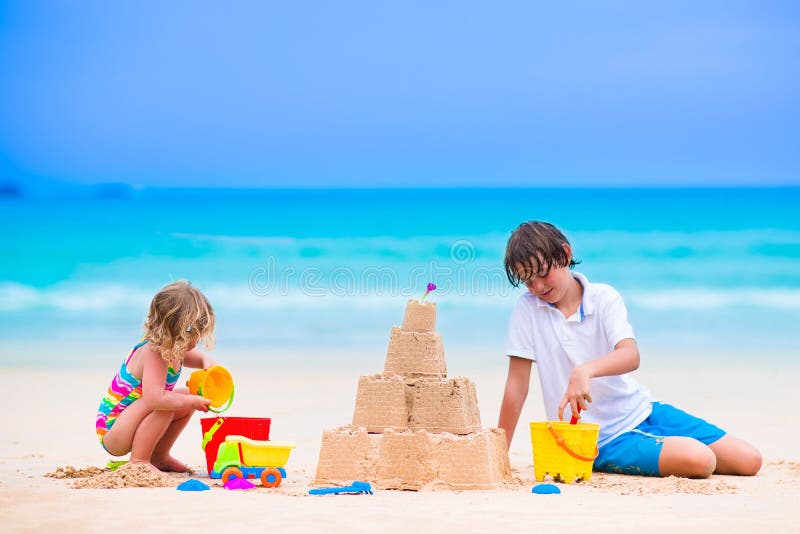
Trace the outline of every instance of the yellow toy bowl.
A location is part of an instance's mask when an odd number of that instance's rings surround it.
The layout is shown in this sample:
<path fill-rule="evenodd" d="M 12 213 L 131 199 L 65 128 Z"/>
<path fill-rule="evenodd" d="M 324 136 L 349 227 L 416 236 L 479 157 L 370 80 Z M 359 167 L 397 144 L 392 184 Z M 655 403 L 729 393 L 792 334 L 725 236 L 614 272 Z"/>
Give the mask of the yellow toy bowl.
<path fill-rule="evenodd" d="M 546 475 L 550 475 L 553 479 L 569 483 L 577 479 L 590 480 L 592 472 L 593 462 L 597 455 L 597 445 L 600 425 L 592 423 L 581 423 L 573 424 L 559 421 L 557 422 L 530 422 L 531 439 L 533 452 L 534 473 L 537 481 L 543 481 Z"/>
<path fill-rule="evenodd" d="M 246 437 L 233 435 L 235 436 L 227 436 L 225 442 L 237 442 L 240 448 L 242 465 L 247 466 L 259 466 L 284 467 L 288 460 L 292 449 L 296 447 L 295 443 L 289 442 L 252 440 Z"/>
<path fill-rule="evenodd" d="M 234 390 L 234 385 L 232 376 L 228 370 L 221 366 L 217 365 L 207 369 L 197 370 L 193 372 L 187 382 L 187 386 L 192 394 L 203 396 L 211 401 L 209 408 L 212 412 L 219 413 L 228 409 L 233 402 Z"/>

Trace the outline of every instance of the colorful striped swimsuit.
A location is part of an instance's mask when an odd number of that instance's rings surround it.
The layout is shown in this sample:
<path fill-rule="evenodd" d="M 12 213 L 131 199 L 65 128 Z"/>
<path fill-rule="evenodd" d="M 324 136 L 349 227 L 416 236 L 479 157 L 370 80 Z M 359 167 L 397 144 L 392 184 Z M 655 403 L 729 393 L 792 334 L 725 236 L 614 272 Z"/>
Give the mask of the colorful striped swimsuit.
<path fill-rule="evenodd" d="M 129 372 L 127 365 L 136 350 L 146 344 L 148 340 L 143 340 L 137 344 L 123 362 L 119 370 L 113 379 L 99 406 L 96 419 L 96 432 L 102 445 L 104 436 L 111 428 L 122 411 L 142 396 L 141 380 L 135 377 Z M 170 365 L 166 377 L 165 390 L 172 391 L 180 377 L 180 368 L 177 372 Z"/>

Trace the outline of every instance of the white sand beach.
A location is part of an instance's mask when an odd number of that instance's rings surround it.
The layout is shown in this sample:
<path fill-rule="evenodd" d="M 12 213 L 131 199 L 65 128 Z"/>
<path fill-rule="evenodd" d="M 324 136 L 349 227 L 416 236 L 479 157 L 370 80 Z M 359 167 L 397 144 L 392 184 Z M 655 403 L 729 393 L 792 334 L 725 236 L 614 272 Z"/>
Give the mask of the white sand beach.
<path fill-rule="evenodd" d="M 114 365 L 102 370 L 1 369 L 0 400 L 8 415 L 0 436 L 0 523 L 5 531 L 38 531 L 99 532 L 118 527 L 120 519 L 137 524 L 137 529 L 173 532 L 228 530 L 233 528 L 276 529 L 305 532 L 436 532 L 457 530 L 461 532 L 575 532 L 692 531 L 717 532 L 790 531 L 797 528 L 795 509 L 800 495 L 800 410 L 795 401 L 799 359 L 785 356 L 785 367 L 767 366 L 758 358 L 729 360 L 700 354 L 658 359 L 659 365 L 649 363 L 646 353 L 637 376 L 659 397 L 708 419 L 761 448 L 765 466 L 756 478 L 716 476 L 706 480 L 659 479 L 595 474 L 590 481 L 561 486 L 562 495 L 534 495 L 531 448 L 526 422 L 544 418 L 537 377 L 533 379 L 531 393 L 510 451 L 513 482 L 494 491 L 378 491 L 372 496 L 308 496 L 313 481 L 323 429 L 351 423 L 358 376 L 379 371 L 384 357 L 376 353 L 372 367 L 354 370 L 276 370 L 267 366 L 270 361 L 304 362 L 304 353 L 265 354 L 260 368 L 239 364 L 246 359 L 235 354 L 215 355 L 235 374 L 237 398 L 228 415 L 272 418 L 271 439 L 298 443 L 286 467 L 288 476 L 279 488 L 233 492 L 206 478 L 198 413 L 175 445 L 174 454 L 197 470 L 193 477 L 213 484 L 210 492 L 180 492 L 174 488 L 189 476 L 175 474 L 173 488 L 73 489 L 73 481 L 44 477 L 58 467 L 104 466 L 109 458 L 97 442 L 93 428 L 95 410 Z M 501 356 L 496 370 L 461 367 L 457 352 L 448 355 L 450 376 L 468 376 L 476 382 L 483 427 L 496 426 L 505 374 Z"/>

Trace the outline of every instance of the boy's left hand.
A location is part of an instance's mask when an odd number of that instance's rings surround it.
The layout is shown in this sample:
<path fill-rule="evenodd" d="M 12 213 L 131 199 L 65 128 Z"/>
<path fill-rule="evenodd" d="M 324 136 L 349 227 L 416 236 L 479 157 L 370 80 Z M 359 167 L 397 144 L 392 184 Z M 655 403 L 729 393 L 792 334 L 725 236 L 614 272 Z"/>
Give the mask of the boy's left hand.
<path fill-rule="evenodd" d="M 591 376 L 588 370 L 582 366 L 576 366 L 571 373 L 569 383 L 565 393 L 558 407 L 558 414 L 559 420 L 563 420 L 563 411 L 568 403 L 571 407 L 572 416 L 576 418 L 580 418 L 578 407 L 582 410 L 588 409 L 588 403 L 592 403 L 592 398 L 590 392 L 590 380 Z"/>

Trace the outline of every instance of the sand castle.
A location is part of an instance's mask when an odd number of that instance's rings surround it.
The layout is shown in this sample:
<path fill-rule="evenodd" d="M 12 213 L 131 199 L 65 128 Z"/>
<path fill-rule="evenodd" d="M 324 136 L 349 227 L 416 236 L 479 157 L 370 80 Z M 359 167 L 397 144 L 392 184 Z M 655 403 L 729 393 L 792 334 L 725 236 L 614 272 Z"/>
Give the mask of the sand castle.
<path fill-rule="evenodd" d="M 352 424 L 324 431 L 317 470 L 315 484 L 342 484 L 358 480 L 372 482 L 377 488 L 412 490 L 425 488 L 448 489 L 492 489 L 510 477 L 505 431 L 494 428 L 482 430 L 474 382 L 465 377 L 447 378 L 442 336 L 435 331 L 436 303 L 408 300 L 402 327 L 392 327 L 383 374 L 360 376 Z"/>

